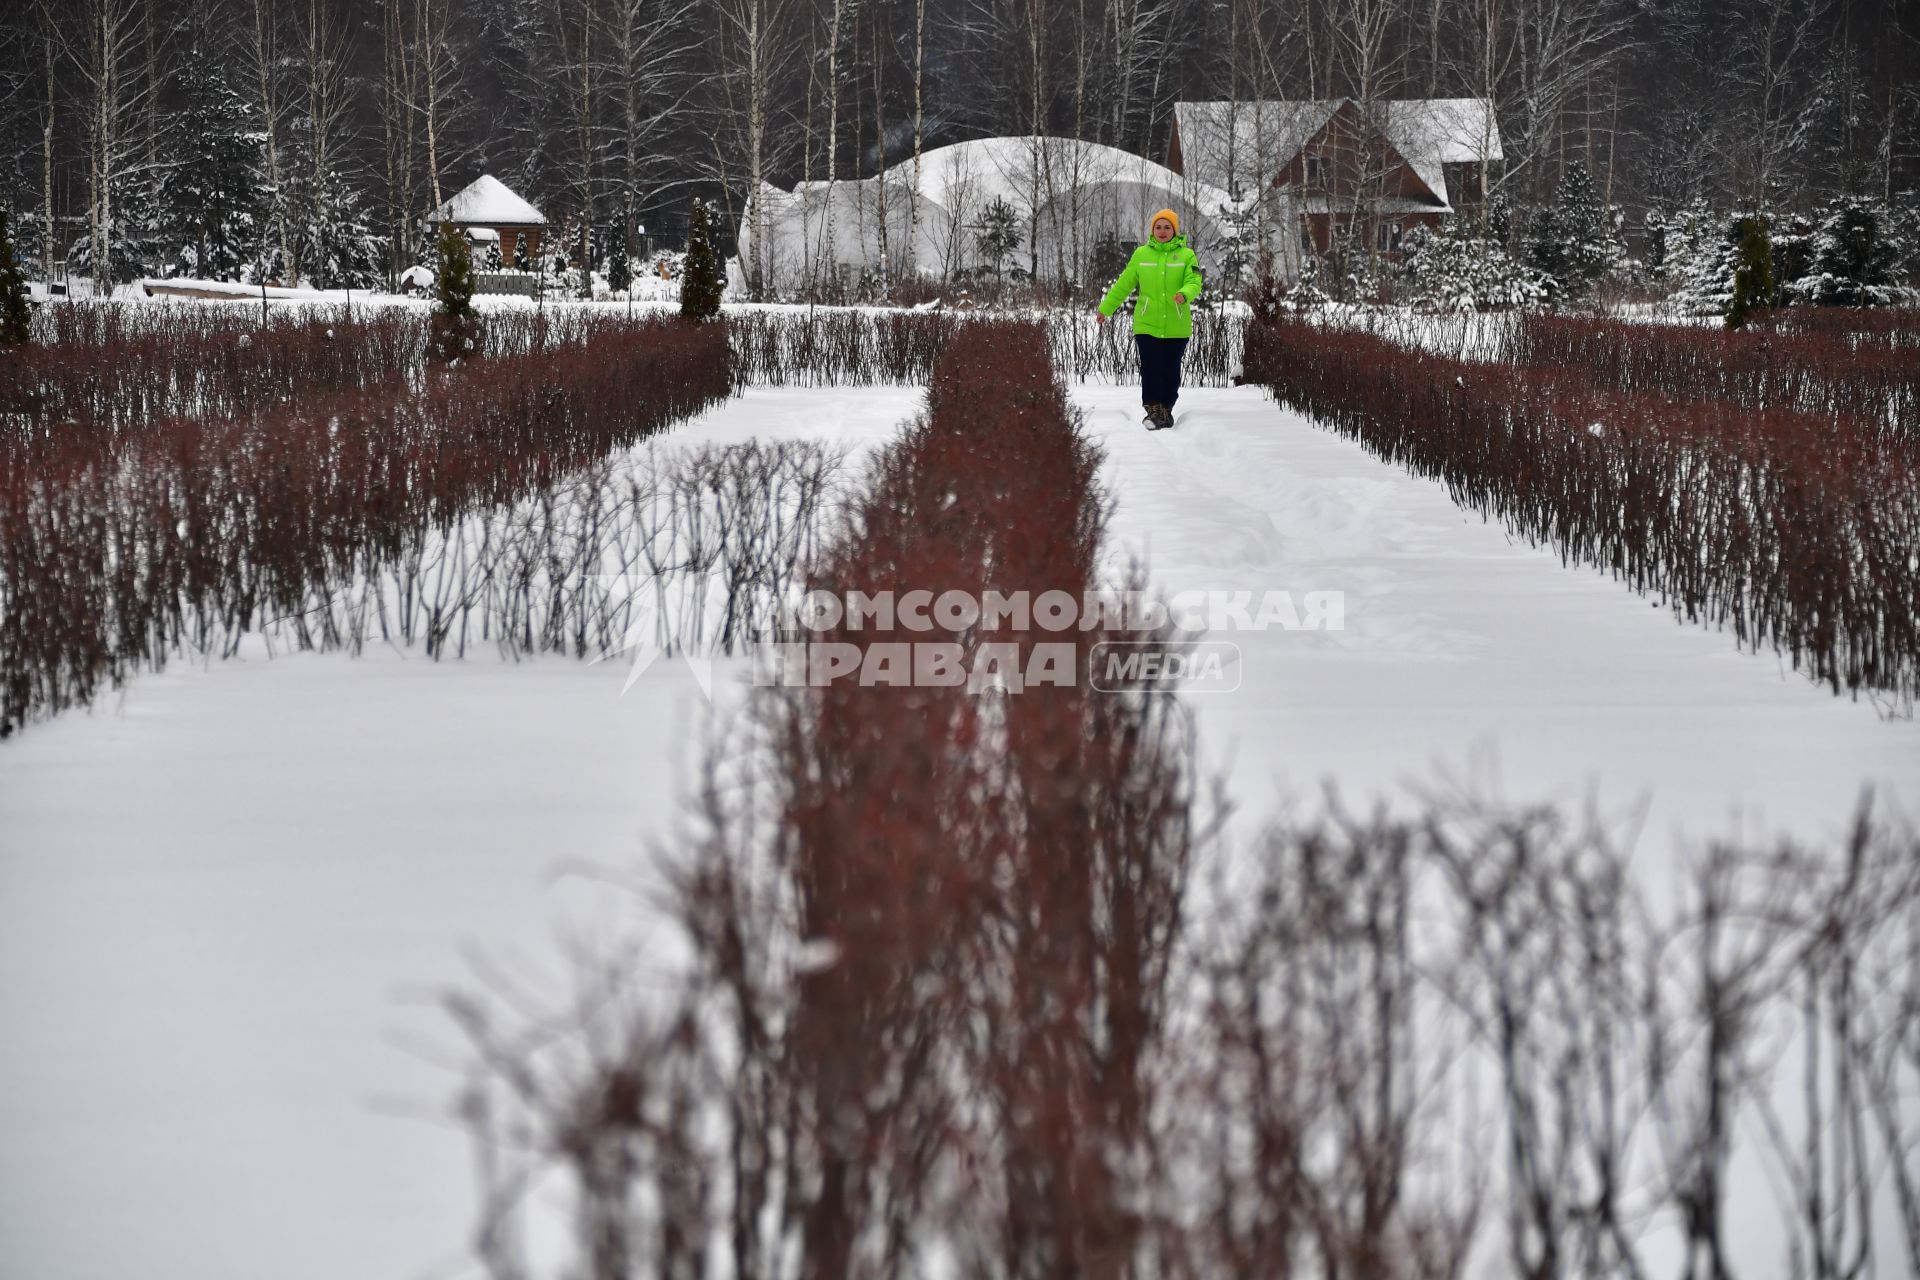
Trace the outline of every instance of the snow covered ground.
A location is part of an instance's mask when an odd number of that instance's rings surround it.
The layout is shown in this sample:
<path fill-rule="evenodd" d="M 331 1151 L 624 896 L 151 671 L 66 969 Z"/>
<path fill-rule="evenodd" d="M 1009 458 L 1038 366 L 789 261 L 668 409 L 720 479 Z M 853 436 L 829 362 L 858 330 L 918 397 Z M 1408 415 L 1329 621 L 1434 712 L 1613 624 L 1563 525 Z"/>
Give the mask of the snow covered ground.
<path fill-rule="evenodd" d="M 471 1274 L 464 1243 L 473 1224 L 472 1168 L 465 1138 L 441 1113 L 458 1084 L 454 1036 L 430 1003 L 440 988 L 474 985 L 464 948 L 505 956 L 506 969 L 558 978 L 554 937 L 621 917 L 636 900 L 593 876 L 555 876 L 585 863 L 630 872 L 652 836 L 669 834 L 704 700 L 685 663 L 654 663 L 623 698 L 627 661 L 430 662 L 416 654 L 258 656 L 143 676 L 99 708 L 34 726 L 0 750 L 0 1152 L 0 1275 L 38 1280 L 369 1280 Z M 663 439 L 691 443 L 794 436 L 829 439 L 857 450 L 888 440 L 922 400 L 915 389 L 752 390 Z"/>
<path fill-rule="evenodd" d="M 473 1185 L 466 1143 L 441 1109 L 459 1082 L 431 993 L 472 979 L 463 949 L 482 948 L 517 972 L 552 973 L 554 929 L 597 931 L 638 909 L 628 892 L 570 867 L 632 868 L 672 827 L 704 705 L 684 663 L 654 664 L 623 698 L 627 664 L 447 662 L 391 653 L 251 659 L 142 677 L 108 705 L 33 727 L 0 750 L 0 1225 L 0 1272 L 42 1280 L 388 1280 L 476 1274 L 464 1260 Z M 1345 591 L 1344 631 L 1242 633 L 1239 691 L 1193 694 L 1208 758 L 1227 770 L 1242 843 L 1288 788 L 1305 799 L 1329 777 L 1354 801 L 1485 763 L 1510 800 L 1598 798 L 1610 812 L 1647 801 L 1641 865 L 1655 878 L 1688 836 L 1787 829 L 1818 836 L 1842 824 L 1864 783 L 1920 813 L 1920 725 L 1829 695 L 1771 657 L 1737 652 L 1731 637 L 1680 624 L 1612 580 L 1521 544 L 1455 507 L 1438 484 L 1408 477 L 1247 389 L 1189 391 L 1174 432 L 1141 431 L 1134 388 L 1086 386 L 1075 392 L 1108 456 L 1117 555 L 1145 553 L 1154 585 L 1169 591 Z M 676 431 L 686 441 L 802 436 L 870 448 L 918 408 L 918 392 L 898 389 L 752 391 Z"/>
<path fill-rule="evenodd" d="M 1920 816 L 1920 724 L 1828 693 L 1772 654 L 1741 652 L 1730 635 L 1682 623 L 1596 569 L 1563 566 L 1557 552 L 1528 546 L 1453 504 L 1441 483 L 1412 477 L 1248 388 L 1184 391 L 1175 431 L 1143 432 L 1135 388 L 1087 386 L 1078 390 L 1090 433 L 1106 447 L 1117 510 L 1109 533 L 1113 555 L 1144 554 L 1155 586 L 1173 591 L 1341 590 L 1346 596 L 1344 632 L 1271 630 L 1224 635 L 1243 649 L 1243 685 L 1236 693 L 1194 693 L 1204 747 L 1226 763 L 1242 818 L 1257 823 L 1284 786 L 1310 797 L 1326 777 L 1354 800 L 1476 770 L 1514 801 L 1599 799 L 1608 812 L 1647 802 L 1641 859 L 1653 868 L 1669 862 L 1686 838 L 1788 829 L 1808 835 L 1837 831 L 1850 815 L 1863 784 Z"/>

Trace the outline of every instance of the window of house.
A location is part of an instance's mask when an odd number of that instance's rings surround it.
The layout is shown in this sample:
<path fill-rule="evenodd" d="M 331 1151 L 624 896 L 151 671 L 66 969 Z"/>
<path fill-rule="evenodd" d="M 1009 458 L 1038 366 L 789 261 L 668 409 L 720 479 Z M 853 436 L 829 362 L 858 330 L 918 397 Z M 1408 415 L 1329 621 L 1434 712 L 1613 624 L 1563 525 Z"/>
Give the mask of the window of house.
<path fill-rule="evenodd" d="M 1383 221 L 1377 226 L 1378 248 L 1382 251 L 1391 252 L 1399 249 L 1402 236 L 1402 228 L 1397 222 Z"/>
<path fill-rule="evenodd" d="M 1326 181 L 1326 163 L 1324 157 L 1306 157 L 1305 162 L 1305 185 L 1311 189 L 1323 189 Z"/>
<path fill-rule="evenodd" d="M 1471 201 L 1479 199 L 1481 178 L 1478 164 L 1472 162 L 1448 163 L 1443 168 L 1450 203 L 1457 206 L 1464 201 Z"/>

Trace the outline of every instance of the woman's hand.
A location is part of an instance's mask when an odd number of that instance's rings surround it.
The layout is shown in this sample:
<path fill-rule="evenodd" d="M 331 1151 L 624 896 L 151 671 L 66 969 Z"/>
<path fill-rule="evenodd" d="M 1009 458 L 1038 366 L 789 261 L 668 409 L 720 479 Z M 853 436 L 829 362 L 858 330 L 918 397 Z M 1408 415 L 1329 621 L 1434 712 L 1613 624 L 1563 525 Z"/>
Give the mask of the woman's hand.
<path fill-rule="evenodd" d="M 1096 308 L 1095 316 L 1097 325 L 1105 325 L 1108 320 L 1108 316 L 1103 312 Z"/>
<path fill-rule="evenodd" d="M 1187 301 L 1184 293 L 1175 293 L 1173 300 L 1180 305 L 1185 305 Z"/>

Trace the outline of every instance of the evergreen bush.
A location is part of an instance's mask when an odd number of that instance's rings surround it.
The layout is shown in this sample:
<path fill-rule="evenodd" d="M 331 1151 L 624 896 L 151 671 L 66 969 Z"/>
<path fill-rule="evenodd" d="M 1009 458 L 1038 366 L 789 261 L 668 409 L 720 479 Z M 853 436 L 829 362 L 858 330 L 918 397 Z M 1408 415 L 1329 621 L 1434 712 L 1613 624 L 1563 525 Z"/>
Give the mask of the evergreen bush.
<path fill-rule="evenodd" d="M 1018 223 L 1018 212 L 1003 198 L 998 197 L 983 211 L 980 222 L 975 226 L 975 243 L 977 248 L 991 263 L 997 280 L 1004 279 L 1006 259 L 1020 248 L 1023 238 Z"/>
<path fill-rule="evenodd" d="M 167 212 L 171 265 L 191 276 L 234 281 L 254 260 L 264 211 L 261 195 L 264 151 L 260 133 L 252 127 L 246 102 L 218 73 L 213 59 L 190 57 L 176 78 L 178 132 L 177 151 L 159 183 L 159 201 Z"/>
<path fill-rule="evenodd" d="M 1795 300 L 1821 305 L 1865 306 L 1890 304 L 1896 297 L 1895 267 L 1898 249 L 1889 233 L 1887 212 L 1877 203 L 1850 195 L 1829 202 L 1811 241 L 1811 269 L 1789 289 Z"/>
<path fill-rule="evenodd" d="M 1601 204 L 1589 173 L 1577 163 L 1564 171 L 1553 204 L 1535 210 L 1527 225 L 1526 263 L 1547 278 L 1552 301 L 1577 301 L 1588 296 L 1596 282 L 1621 261 L 1622 254 L 1609 210 Z"/>
<path fill-rule="evenodd" d="M 435 283 L 438 307 L 432 319 L 430 349 L 433 358 L 447 364 L 479 353 L 479 319 L 472 305 L 475 283 L 471 251 L 465 233 L 451 223 L 441 223 L 437 239 L 438 268 Z"/>
<path fill-rule="evenodd" d="M 681 289 L 681 315 L 684 319 L 702 321 L 718 317 L 724 285 L 720 264 L 711 243 L 707 207 L 703 200 L 696 199 L 693 204 L 690 222 L 688 247 Z"/>
<path fill-rule="evenodd" d="M 1473 227 L 1453 218 L 1436 234 L 1421 227 L 1410 237 L 1402 269 L 1410 304 L 1427 311 L 1460 312 L 1536 305 L 1550 297 L 1550 281 L 1535 268 L 1512 260 L 1498 242 L 1478 236 Z"/>
<path fill-rule="evenodd" d="M 615 293 L 626 293 L 631 289 L 633 275 L 631 267 L 630 249 L 624 229 L 616 239 L 612 252 L 608 255 L 607 276 L 609 289 Z"/>
<path fill-rule="evenodd" d="M 1738 328 L 1745 324 L 1752 312 L 1773 305 L 1775 292 L 1770 241 L 1766 219 L 1757 213 L 1737 219 L 1737 241 L 1732 293 L 1725 319 L 1727 328 Z"/>
<path fill-rule="evenodd" d="M 15 255 L 9 217 L 5 206 L 0 206 L 0 346 L 23 346 L 31 340 L 31 315 L 26 281 Z"/>

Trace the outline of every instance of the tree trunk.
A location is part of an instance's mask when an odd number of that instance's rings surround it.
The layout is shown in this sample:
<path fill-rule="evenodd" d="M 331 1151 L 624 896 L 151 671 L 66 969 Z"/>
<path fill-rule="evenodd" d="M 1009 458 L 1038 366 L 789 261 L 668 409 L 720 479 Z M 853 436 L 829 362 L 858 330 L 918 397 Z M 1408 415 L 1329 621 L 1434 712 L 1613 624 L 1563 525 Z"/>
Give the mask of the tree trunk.
<path fill-rule="evenodd" d="M 921 174 L 923 143 L 924 101 L 923 93 L 925 20 L 927 0 L 916 0 L 915 33 L 913 153 L 913 172 L 909 203 L 909 239 L 908 256 L 909 270 L 917 274 L 920 219 Z"/>
<path fill-rule="evenodd" d="M 50 292 L 53 280 L 56 248 L 53 187 L 54 171 L 53 155 L 56 118 L 56 37 L 50 0 L 40 0 L 38 11 L 42 24 L 45 43 L 45 115 L 42 133 L 43 166 L 42 183 L 43 210 L 42 237 L 43 272 Z"/>
<path fill-rule="evenodd" d="M 274 226 L 283 269 L 289 273 L 289 283 L 298 284 L 297 271 L 291 255 L 278 146 L 281 106 L 275 70 L 277 60 L 273 0 L 253 0 L 255 32 L 254 58 L 263 128 L 268 183 L 274 204 Z"/>

